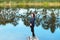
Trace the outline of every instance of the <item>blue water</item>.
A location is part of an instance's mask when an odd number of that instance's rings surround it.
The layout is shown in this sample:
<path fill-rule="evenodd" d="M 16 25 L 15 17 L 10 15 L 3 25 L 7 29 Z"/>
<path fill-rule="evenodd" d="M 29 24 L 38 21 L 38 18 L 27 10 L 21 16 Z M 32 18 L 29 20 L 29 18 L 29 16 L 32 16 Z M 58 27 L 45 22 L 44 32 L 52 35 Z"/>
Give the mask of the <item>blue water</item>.
<path fill-rule="evenodd" d="M 20 23 L 16 26 L 14 26 L 11 24 L 10 23 L 5 25 L 0 25 L 0 40 L 27 40 L 28 36 L 31 36 L 31 32 L 30 27 L 26 27 L 21 20 L 17 21 Z M 44 30 L 41 26 L 41 25 L 38 27 L 35 26 L 35 32 L 36 36 L 40 39 L 38 40 L 60 40 L 60 29 L 58 27 L 54 33 L 51 33 L 50 29 L 46 30 Z"/>
<path fill-rule="evenodd" d="M 60 40 L 60 9 L 43 9 L 42 7 L 41 9 L 35 9 L 35 8 L 24 9 L 23 7 L 22 9 L 19 9 L 20 8 L 13 10 L 11 9 L 6 10 L 6 9 L 2 9 L 2 11 L 0 12 L 1 14 L 0 14 L 0 40 L 27 40 L 29 36 L 32 36 L 31 30 L 29 26 L 28 21 L 29 21 L 30 14 L 29 13 L 30 13 L 30 10 L 32 12 L 36 11 L 38 13 L 36 14 L 36 24 L 34 28 L 35 33 L 36 37 L 38 37 L 39 40 Z M 12 18 L 13 16 L 16 16 L 12 20 L 9 19 Z M 56 20 L 53 22 L 52 20 Z M 43 24 L 44 26 L 41 25 Z M 42 20 L 41 22 L 40 20 Z M 38 21 L 37 21 L 38 18 Z M 53 14 L 51 15 L 51 14 Z M 45 18 L 45 17 L 47 17 Z M 46 22 L 44 23 L 44 22 Z M 52 23 L 54 23 L 52 24 Z M 56 24 L 54 25 L 54 24 Z M 51 26 L 51 25 L 53 25 Z M 4 14 L 5 13 L 5 14 Z M 27 16 L 28 15 L 28 16 Z M 56 18 L 55 17 L 56 17 Z M 54 18 L 55 18 L 55 19 Z M 27 21 L 26 21 L 27 20 Z M 25 23 L 24 22 L 25 22 Z M 49 25 L 50 25 L 50 26 Z M 56 27 L 56 28 L 55 28 Z M 45 29 L 44 29 L 45 28 Z"/>

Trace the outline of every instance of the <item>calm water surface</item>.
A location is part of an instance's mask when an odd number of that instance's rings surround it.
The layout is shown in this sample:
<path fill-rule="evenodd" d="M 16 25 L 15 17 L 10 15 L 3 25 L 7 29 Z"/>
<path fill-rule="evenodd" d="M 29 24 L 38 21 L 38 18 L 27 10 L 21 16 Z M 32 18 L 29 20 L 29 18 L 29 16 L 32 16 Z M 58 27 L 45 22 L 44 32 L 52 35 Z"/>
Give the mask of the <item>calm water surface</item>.
<path fill-rule="evenodd" d="M 49 9 L 39 8 L 41 9 L 31 8 L 27 9 L 23 8 L 18 8 L 14 9 L 10 8 L 11 9 L 1 9 L 0 12 L 0 40 L 27 40 L 28 36 L 32 36 L 31 31 L 29 26 L 30 14 L 33 12 L 35 12 L 36 18 L 35 22 L 35 26 L 34 31 L 35 29 L 35 34 L 39 39 L 40 40 L 60 40 L 60 9 Z"/>

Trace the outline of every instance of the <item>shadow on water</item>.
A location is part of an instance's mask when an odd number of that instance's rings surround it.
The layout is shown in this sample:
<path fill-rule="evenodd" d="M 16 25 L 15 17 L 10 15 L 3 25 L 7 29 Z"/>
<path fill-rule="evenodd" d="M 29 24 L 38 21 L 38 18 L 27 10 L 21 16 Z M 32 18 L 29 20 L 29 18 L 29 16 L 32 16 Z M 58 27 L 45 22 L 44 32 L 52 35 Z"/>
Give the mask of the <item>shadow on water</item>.
<path fill-rule="evenodd" d="M 59 28 L 60 26 L 60 20 L 59 22 L 60 18 L 60 11 L 59 13 L 60 9 L 48 9 L 40 8 L 42 9 L 29 8 L 30 9 L 18 8 L 14 9 L 10 8 L 11 9 L 1 9 L 0 12 L 0 25 L 7 25 L 5 24 L 10 23 L 14 25 L 15 27 L 18 23 L 18 21 L 20 18 L 23 22 L 25 26 L 26 24 L 27 28 L 29 26 L 30 14 L 33 12 L 35 12 L 36 17 L 35 24 L 38 28 L 39 25 L 42 25 L 43 29 L 47 30 L 50 29 L 52 33 L 54 33 L 56 28 Z"/>

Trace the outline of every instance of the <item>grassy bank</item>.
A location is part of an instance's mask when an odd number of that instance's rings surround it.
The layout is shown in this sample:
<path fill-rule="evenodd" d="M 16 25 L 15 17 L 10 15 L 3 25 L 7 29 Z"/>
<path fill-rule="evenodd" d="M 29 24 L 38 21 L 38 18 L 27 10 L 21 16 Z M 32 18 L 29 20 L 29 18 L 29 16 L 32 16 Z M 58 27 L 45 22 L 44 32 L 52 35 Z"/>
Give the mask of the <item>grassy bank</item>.
<path fill-rule="evenodd" d="M 9 2 L 9 1 L 16 2 L 60 2 L 60 0 L 0 0 L 0 2 L 6 2 L 4 1 Z"/>
<path fill-rule="evenodd" d="M 0 8 L 10 8 L 21 7 L 25 8 L 25 7 L 29 8 L 27 7 L 44 7 L 49 8 L 47 7 L 54 8 L 54 7 L 58 8 L 56 7 L 60 8 L 60 2 L 13 2 L 9 1 L 11 2 L 1 2 L 0 4 Z"/>

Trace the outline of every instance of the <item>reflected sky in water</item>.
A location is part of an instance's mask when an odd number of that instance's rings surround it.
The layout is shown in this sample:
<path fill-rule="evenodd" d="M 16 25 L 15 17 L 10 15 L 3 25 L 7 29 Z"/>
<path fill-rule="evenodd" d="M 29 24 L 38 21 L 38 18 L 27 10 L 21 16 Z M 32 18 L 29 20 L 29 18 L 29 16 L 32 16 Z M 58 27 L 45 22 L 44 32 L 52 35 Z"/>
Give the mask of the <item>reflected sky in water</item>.
<path fill-rule="evenodd" d="M 27 40 L 28 36 L 32 36 L 31 31 L 29 25 L 30 15 L 33 11 L 36 15 L 35 28 L 34 27 L 35 31 L 35 35 L 40 39 L 38 40 L 60 40 L 60 9 L 43 9 L 45 8 L 38 9 L 32 8 L 26 9 L 22 8 L 10 9 L 12 8 L 8 9 L 1 9 L 0 14 L 0 40 Z"/>

